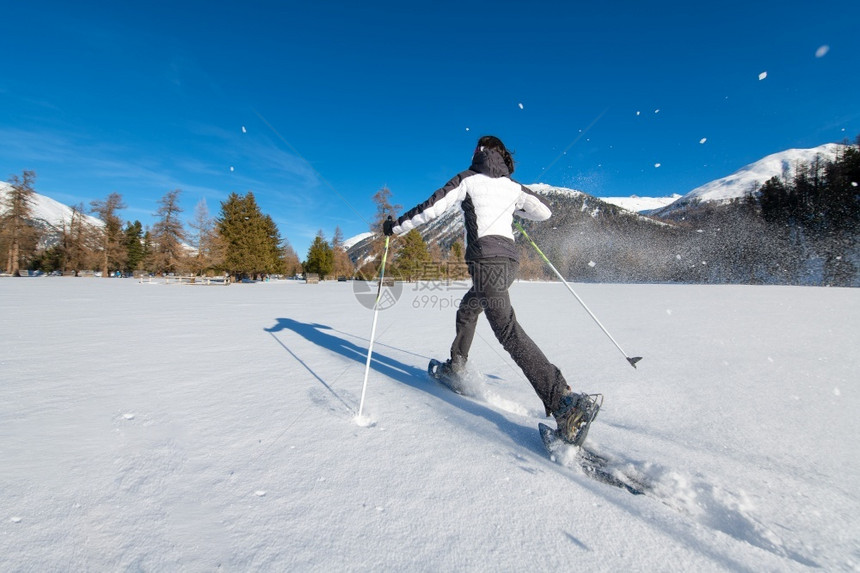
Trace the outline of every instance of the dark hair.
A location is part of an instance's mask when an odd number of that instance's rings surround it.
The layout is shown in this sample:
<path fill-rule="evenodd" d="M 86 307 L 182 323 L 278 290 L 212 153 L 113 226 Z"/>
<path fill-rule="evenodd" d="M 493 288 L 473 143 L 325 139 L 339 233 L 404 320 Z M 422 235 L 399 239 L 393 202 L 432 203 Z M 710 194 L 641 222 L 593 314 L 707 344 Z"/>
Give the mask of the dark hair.
<path fill-rule="evenodd" d="M 502 141 L 497 137 L 491 135 L 487 135 L 480 138 L 477 143 L 476 152 L 482 148 L 495 150 L 500 153 L 511 174 L 514 172 L 514 161 L 511 152 L 507 149 Z"/>

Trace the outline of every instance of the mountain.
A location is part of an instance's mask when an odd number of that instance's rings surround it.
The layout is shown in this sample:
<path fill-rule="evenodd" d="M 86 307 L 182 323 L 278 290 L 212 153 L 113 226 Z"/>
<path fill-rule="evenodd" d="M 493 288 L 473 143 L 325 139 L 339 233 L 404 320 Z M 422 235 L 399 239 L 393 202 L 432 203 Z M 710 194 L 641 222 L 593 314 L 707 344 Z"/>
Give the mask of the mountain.
<path fill-rule="evenodd" d="M 528 186 L 544 198 L 554 215 L 547 223 L 522 222 L 530 236 L 564 276 L 572 280 L 591 282 L 651 282 L 792 284 L 860 286 L 860 241 L 855 230 L 842 235 L 812 229 L 770 224 L 754 202 L 739 201 L 774 176 L 791 179 L 798 167 L 812 164 L 818 158 L 827 164 L 844 155 L 847 145 L 829 144 L 810 149 L 793 149 L 770 155 L 733 173 L 675 198 L 654 199 L 650 207 L 638 198 L 598 198 L 579 191 L 542 184 Z M 419 229 L 427 244 L 438 243 L 444 254 L 453 242 L 464 236 L 462 213 L 455 209 Z M 522 263 L 521 276 L 553 278 L 527 242 L 520 238 Z M 361 265 L 376 258 L 375 235 L 367 235 L 348 250 L 351 259 Z"/>
<path fill-rule="evenodd" d="M 632 248 L 661 246 L 668 250 L 678 239 L 672 228 L 676 225 L 642 215 L 577 190 L 543 184 L 533 184 L 527 186 L 540 196 L 554 214 L 548 224 L 523 220 L 521 224 L 564 275 L 588 281 L 622 282 L 629 280 L 645 280 L 656 272 L 651 261 L 656 259 L 641 255 L 647 269 L 633 270 L 634 265 L 625 263 Z M 427 244 L 437 244 L 445 254 L 456 240 L 465 241 L 463 216 L 461 210 L 453 209 L 418 229 Z M 358 268 L 375 259 L 379 251 L 378 235 L 365 235 L 362 240 L 350 241 L 353 246 L 346 251 Z M 549 278 L 553 275 L 538 259 L 538 255 L 523 237 L 518 237 L 522 262 L 521 271 L 532 278 Z M 675 274 L 665 276 L 663 280 L 673 280 Z"/>
<path fill-rule="evenodd" d="M 806 149 L 792 149 L 769 155 L 762 159 L 746 166 L 729 175 L 696 188 L 664 207 L 651 210 L 647 213 L 655 216 L 677 219 L 684 215 L 685 211 L 691 208 L 695 208 L 703 203 L 722 204 L 744 197 L 773 177 L 791 176 L 798 165 L 811 163 L 816 160 L 833 161 L 847 146 L 840 144 L 830 143 L 818 147 Z"/>
<path fill-rule="evenodd" d="M 57 242 L 64 226 L 68 226 L 72 218 L 73 212 L 72 208 L 46 196 L 33 192 L 32 210 L 33 222 L 42 232 L 42 246 L 51 246 Z M 0 182 L 0 205 L 1 205 L 12 188 L 7 182 Z M 84 219 L 89 225 L 99 228 L 105 224 L 99 219 L 85 214 Z M 0 206 L 0 211 L 4 208 Z"/>

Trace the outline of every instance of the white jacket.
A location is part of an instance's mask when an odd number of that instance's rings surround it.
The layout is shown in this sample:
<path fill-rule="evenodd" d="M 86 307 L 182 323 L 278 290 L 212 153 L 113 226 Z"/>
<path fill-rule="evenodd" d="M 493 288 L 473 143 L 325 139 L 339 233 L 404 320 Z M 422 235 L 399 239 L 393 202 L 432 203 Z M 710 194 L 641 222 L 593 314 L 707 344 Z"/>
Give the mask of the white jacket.
<path fill-rule="evenodd" d="M 402 234 L 441 215 L 455 205 L 462 207 L 467 238 L 466 261 L 498 257 L 518 258 L 512 227 L 514 215 L 536 221 L 547 220 L 551 215 L 551 211 L 532 191 L 510 178 L 510 172 L 501 155 L 496 151 L 481 148 L 475 155 L 471 167 L 455 176 L 427 200 L 399 217 L 393 230 L 395 234 Z"/>

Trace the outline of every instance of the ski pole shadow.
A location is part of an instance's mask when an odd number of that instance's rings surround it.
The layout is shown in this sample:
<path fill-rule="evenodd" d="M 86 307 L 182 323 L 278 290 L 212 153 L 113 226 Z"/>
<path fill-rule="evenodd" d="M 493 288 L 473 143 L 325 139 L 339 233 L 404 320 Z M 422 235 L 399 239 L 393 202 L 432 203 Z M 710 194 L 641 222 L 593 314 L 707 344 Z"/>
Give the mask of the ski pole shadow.
<path fill-rule="evenodd" d="M 343 338 L 332 334 L 335 330 L 329 326 L 317 323 L 305 323 L 287 318 L 278 318 L 274 327 L 264 329 L 274 336 L 278 332 L 289 330 L 298 334 L 313 344 L 346 358 L 364 364 L 367 356 L 367 349 Z M 372 357 L 371 366 L 373 370 L 402 382 L 410 384 L 413 379 L 424 374 L 424 371 L 413 366 L 407 365 L 378 352 L 374 352 Z M 306 362 L 299 357 L 282 342 L 275 337 L 282 346 L 316 378 L 329 389 L 329 386 Z"/>
<path fill-rule="evenodd" d="M 488 419 L 521 447 L 525 446 L 542 455 L 543 447 L 539 440 L 534 439 L 535 431 L 506 418 L 498 412 L 478 402 L 467 399 L 441 387 L 429 379 L 425 369 L 406 364 L 383 353 L 375 350 L 372 356 L 370 367 L 374 371 L 412 388 L 422 391 L 459 408 L 470 414 Z M 315 378 L 344 404 L 347 404 L 334 390 L 331 384 L 314 371 L 311 365 L 300 357 L 275 335 L 280 332 L 292 331 L 310 342 L 335 354 L 364 365 L 367 357 L 367 347 L 358 345 L 332 333 L 338 332 L 330 326 L 317 323 L 306 323 L 287 318 L 277 318 L 274 327 L 264 329 Z M 347 406 L 351 411 L 356 409 L 352 406 Z"/>
<path fill-rule="evenodd" d="M 271 334 L 274 339 L 299 363 L 315 378 L 319 381 L 321 385 L 327 389 L 340 403 L 350 411 L 354 411 L 354 407 L 349 404 L 334 390 L 332 386 L 316 373 L 308 364 L 292 351 L 289 347 L 276 337 L 272 331 L 268 329 L 264 329 Z"/>

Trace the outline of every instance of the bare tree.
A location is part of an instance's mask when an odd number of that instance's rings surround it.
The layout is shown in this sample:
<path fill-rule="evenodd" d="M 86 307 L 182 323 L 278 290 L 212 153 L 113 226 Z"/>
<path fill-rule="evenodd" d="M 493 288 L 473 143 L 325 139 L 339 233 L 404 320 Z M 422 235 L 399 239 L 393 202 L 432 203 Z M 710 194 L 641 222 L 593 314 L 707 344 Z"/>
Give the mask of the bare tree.
<path fill-rule="evenodd" d="M 68 224 L 64 219 L 61 233 L 62 265 L 63 271 L 78 271 L 88 268 L 98 262 L 94 247 L 99 243 L 96 231 L 86 222 L 83 204 L 70 207 L 72 211 Z"/>
<path fill-rule="evenodd" d="M 203 274 L 207 271 L 219 266 L 224 260 L 225 248 L 215 226 L 215 220 L 210 215 L 205 199 L 201 199 L 195 207 L 193 218 L 188 222 L 192 230 L 190 238 L 190 245 L 195 248 L 196 254 L 189 259 L 190 269 L 196 274 Z"/>
<path fill-rule="evenodd" d="M 155 215 L 160 218 L 153 226 L 151 233 L 152 242 L 151 265 L 156 271 L 165 273 L 181 271 L 187 259 L 183 244 L 186 238 L 182 223 L 179 218 L 179 214 L 183 211 L 179 204 L 180 188 L 169 192 L 158 201 L 160 206 Z"/>
<path fill-rule="evenodd" d="M 339 226 L 336 227 L 332 241 L 333 261 L 333 274 L 337 277 L 352 277 L 355 273 L 355 267 L 346 252 L 344 245 L 343 233 Z"/>
<path fill-rule="evenodd" d="M 104 200 L 97 200 L 90 203 L 92 211 L 105 225 L 96 232 L 99 240 L 100 262 L 103 277 L 108 277 L 110 270 L 123 268 L 127 258 L 127 250 L 124 242 L 125 237 L 122 227 L 122 221 L 116 213 L 126 207 L 120 194 L 113 192 Z"/>
<path fill-rule="evenodd" d="M 302 265 L 300 260 L 296 252 L 287 239 L 284 239 L 282 251 L 285 268 L 285 272 L 287 276 L 294 276 L 303 272 Z"/>
<path fill-rule="evenodd" d="M 22 259 L 27 251 L 31 251 L 31 256 L 35 251 L 35 247 L 38 240 L 38 233 L 32 222 L 32 205 L 34 198 L 33 182 L 36 176 L 35 172 L 25 170 L 20 178 L 16 175 L 12 175 L 9 181 L 11 188 L 0 203 L 2 214 L 0 218 L 0 233 L 7 248 L 6 267 L 6 272 L 14 275 L 18 273 Z"/>
<path fill-rule="evenodd" d="M 381 233 L 382 225 L 385 220 L 389 215 L 396 219 L 400 210 L 402 209 L 402 205 L 396 204 L 391 204 L 390 200 L 392 195 L 387 186 L 378 190 L 374 195 L 372 199 L 376 206 L 376 213 L 372 222 L 370 231 L 374 233 Z"/>

